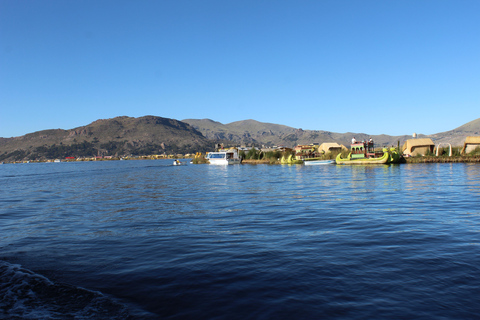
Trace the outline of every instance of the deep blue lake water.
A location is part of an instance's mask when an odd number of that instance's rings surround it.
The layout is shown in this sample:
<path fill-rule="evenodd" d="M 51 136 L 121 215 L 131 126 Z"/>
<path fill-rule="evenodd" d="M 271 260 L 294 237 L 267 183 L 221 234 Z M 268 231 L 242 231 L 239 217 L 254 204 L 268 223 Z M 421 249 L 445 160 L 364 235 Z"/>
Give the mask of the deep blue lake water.
<path fill-rule="evenodd" d="M 381 166 L 335 166 L 232 165 L 227 167 L 203 165 L 174 166 L 167 160 L 125 161 L 0 165 L 0 318 L 62 319 L 66 318 L 157 319 L 479 319 L 480 312 L 480 166 L 476 164 L 412 164 Z"/>

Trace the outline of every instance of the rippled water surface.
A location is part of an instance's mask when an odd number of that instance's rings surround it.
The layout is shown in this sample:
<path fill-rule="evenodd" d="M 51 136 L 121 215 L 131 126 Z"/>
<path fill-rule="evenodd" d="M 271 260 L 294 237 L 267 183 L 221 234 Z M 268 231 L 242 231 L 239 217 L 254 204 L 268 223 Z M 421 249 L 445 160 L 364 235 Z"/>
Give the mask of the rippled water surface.
<path fill-rule="evenodd" d="M 476 164 L 412 164 L 383 166 L 320 166 L 236 165 L 227 167 L 203 165 L 172 166 L 171 161 L 113 161 L 107 162 L 0 165 L 0 317 L 61 318 L 65 317 L 199 319 L 477 319 L 480 311 L 480 166 Z"/>

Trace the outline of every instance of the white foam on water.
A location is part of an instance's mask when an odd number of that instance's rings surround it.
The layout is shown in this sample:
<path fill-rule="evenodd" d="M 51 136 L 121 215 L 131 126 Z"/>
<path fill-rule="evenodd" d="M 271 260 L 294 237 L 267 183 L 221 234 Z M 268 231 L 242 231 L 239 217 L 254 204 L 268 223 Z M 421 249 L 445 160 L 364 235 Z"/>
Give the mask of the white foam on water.
<path fill-rule="evenodd" d="M 0 261 L 0 318 L 45 319 L 61 319 L 65 318 L 86 319 L 94 318 L 117 319 L 129 319 L 131 318 L 125 306 L 118 303 L 100 293 L 77 287 L 66 284 L 62 284 L 54 283 L 42 275 L 37 274 L 18 265 Z"/>

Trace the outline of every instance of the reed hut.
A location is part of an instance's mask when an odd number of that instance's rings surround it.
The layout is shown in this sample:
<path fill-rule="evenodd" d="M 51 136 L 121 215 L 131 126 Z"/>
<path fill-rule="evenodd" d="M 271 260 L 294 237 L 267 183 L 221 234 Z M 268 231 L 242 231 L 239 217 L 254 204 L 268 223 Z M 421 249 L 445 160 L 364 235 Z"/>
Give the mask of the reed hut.
<path fill-rule="evenodd" d="M 410 139 L 405 142 L 402 149 L 405 156 L 411 156 L 422 155 L 422 156 L 428 153 L 429 152 L 433 153 L 433 152 L 435 145 L 431 139 L 429 138 L 422 138 L 420 139 Z"/>
<path fill-rule="evenodd" d="M 344 149 L 346 150 L 348 149 L 344 146 L 334 142 L 330 142 L 332 143 L 323 143 L 318 147 L 319 152 L 327 153 L 332 152 L 340 152 Z"/>
<path fill-rule="evenodd" d="M 465 140 L 464 145 L 461 151 L 462 154 L 467 154 L 473 151 L 477 148 L 480 148 L 480 136 L 467 136 Z"/>

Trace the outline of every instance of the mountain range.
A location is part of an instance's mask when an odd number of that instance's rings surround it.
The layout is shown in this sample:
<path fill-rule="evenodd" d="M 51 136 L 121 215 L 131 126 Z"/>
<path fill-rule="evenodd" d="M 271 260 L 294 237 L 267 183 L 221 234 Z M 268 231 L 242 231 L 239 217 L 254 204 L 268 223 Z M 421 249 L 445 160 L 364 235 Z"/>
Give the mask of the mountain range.
<path fill-rule="evenodd" d="M 0 138 L 0 161 L 41 160 L 68 157 L 88 157 L 105 155 L 120 156 L 128 155 L 167 154 L 203 152 L 213 150 L 215 143 L 223 143 L 227 145 L 282 146 L 291 147 L 300 144 L 335 142 L 348 146 L 353 135 L 358 140 L 373 138 L 377 145 L 396 145 L 410 139 L 410 135 L 397 136 L 379 135 L 370 135 L 366 133 L 337 133 L 320 130 L 304 130 L 277 124 L 259 122 L 254 120 L 245 120 L 224 124 L 208 119 L 186 119 L 182 121 L 154 116 L 147 116 L 136 118 L 123 116 L 110 119 L 97 120 L 85 126 L 67 130 L 59 129 L 44 130 L 13 138 Z M 421 135 L 417 137 L 429 137 L 436 143 L 450 143 L 454 146 L 462 146 L 466 136 L 480 135 L 480 118 L 452 130 L 431 135 Z"/>
<path fill-rule="evenodd" d="M 208 119 L 197 120 L 195 119 L 186 119 L 181 121 L 187 123 L 200 132 L 207 138 L 213 140 L 220 140 L 233 141 L 239 144 L 269 145 L 280 145 L 291 147 L 300 144 L 304 144 L 330 142 L 336 142 L 348 146 L 353 136 L 359 141 L 369 139 L 371 136 L 378 145 L 384 146 L 402 144 L 413 136 L 409 135 L 396 136 L 382 135 L 370 135 L 367 133 L 356 133 L 350 132 L 342 133 L 338 133 L 320 130 L 304 130 L 276 124 L 264 123 L 253 120 L 246 120 L 224 124 Z M 466 136 L 480 135 L 480 118 L 452 130 L 432 135 L 425 135 L 419 134 L 418 138 L 425 137 L 431 138 L 436 143 L 450 143 L 454 146 L 462 146 Z"/>

